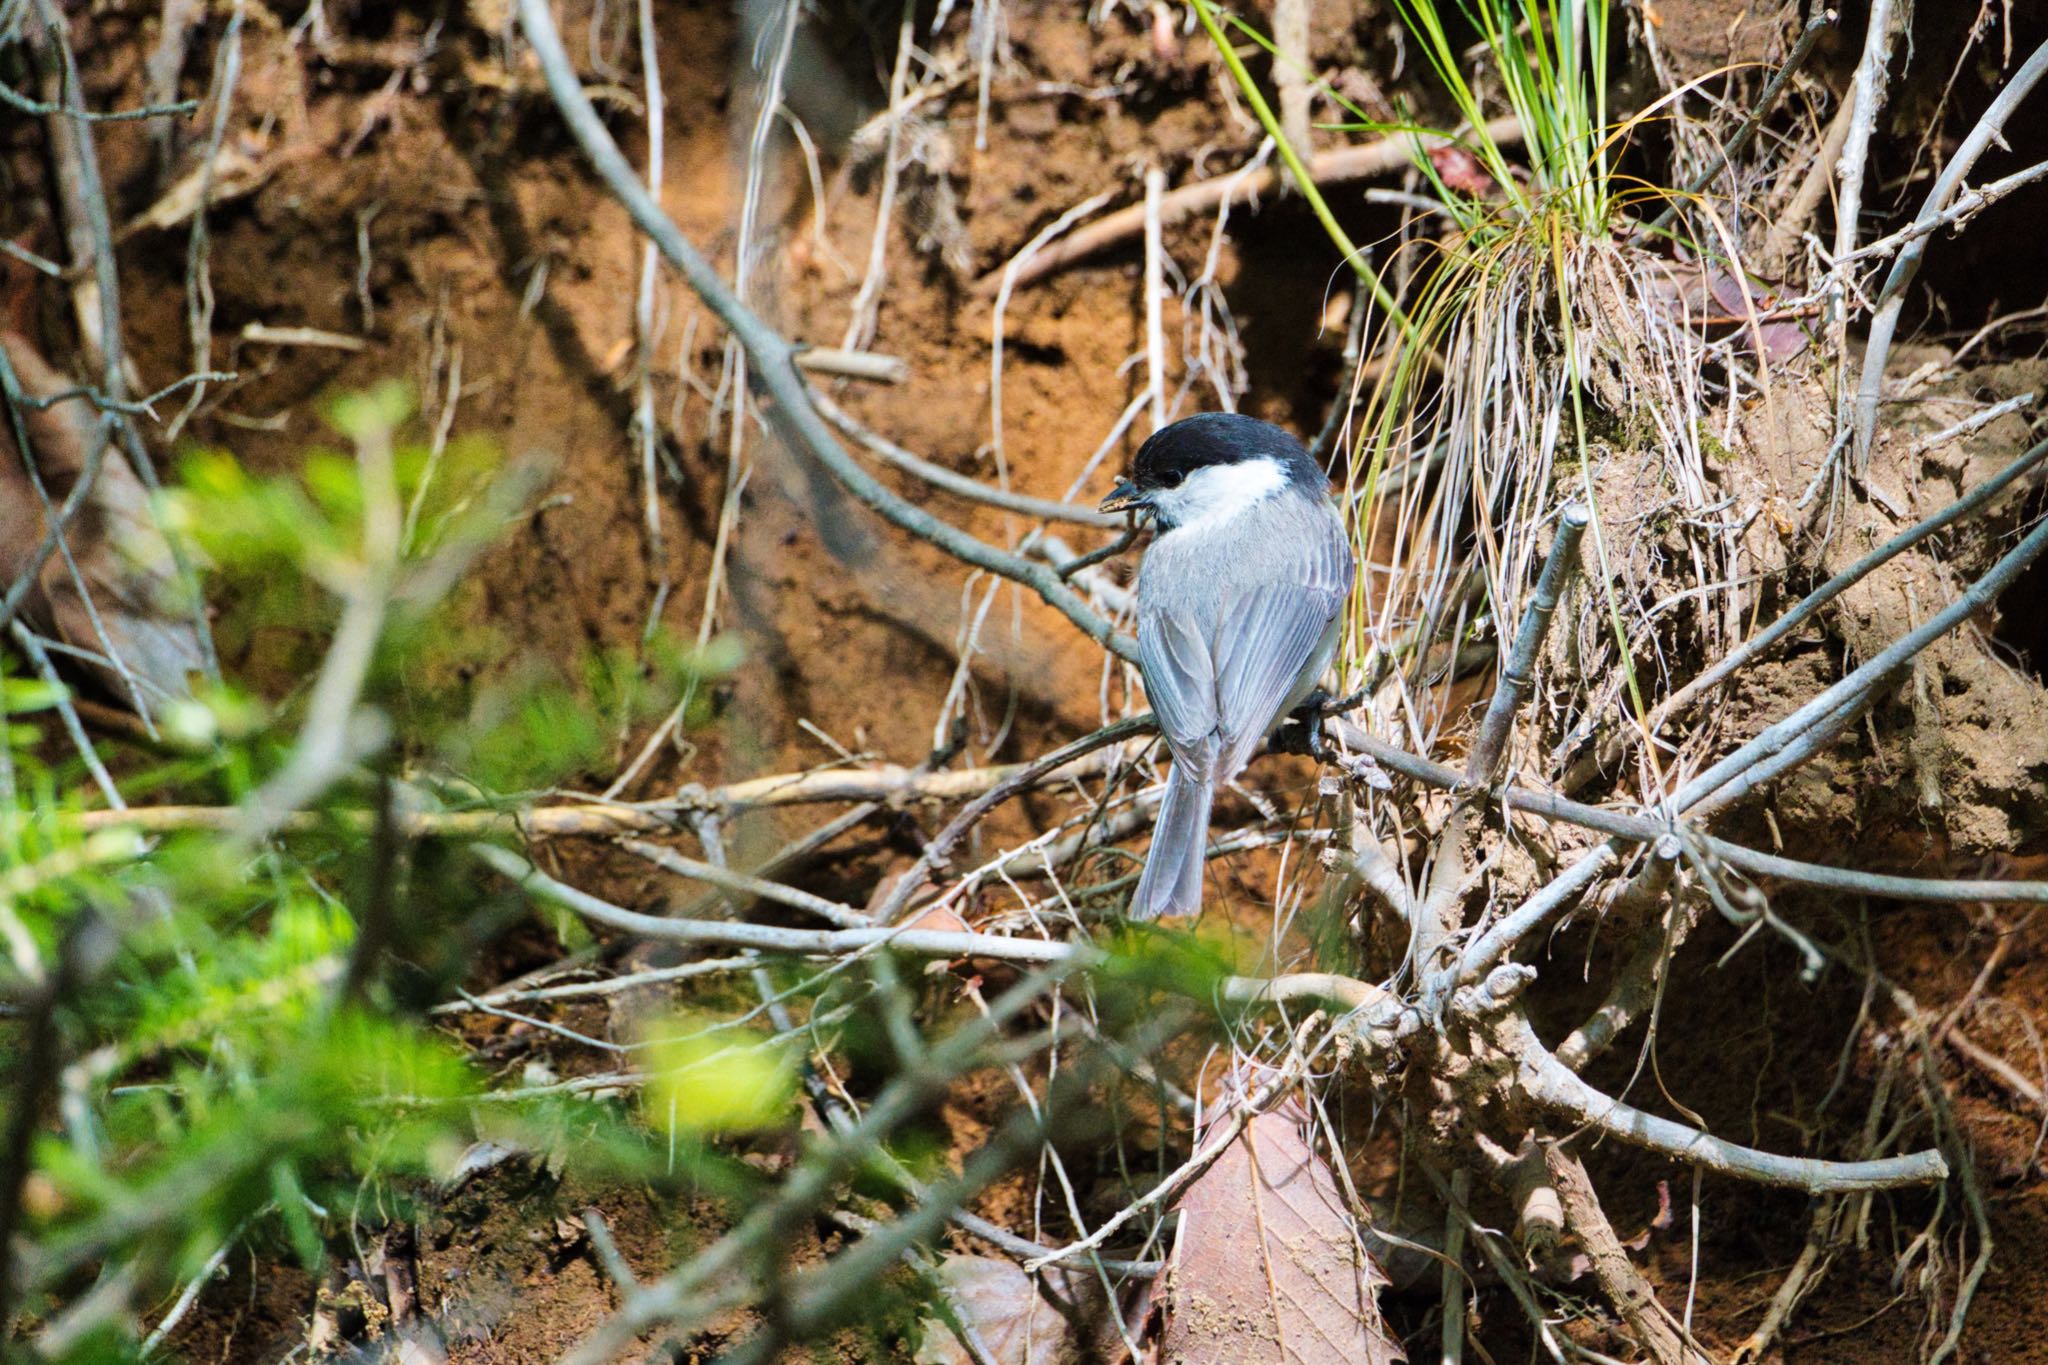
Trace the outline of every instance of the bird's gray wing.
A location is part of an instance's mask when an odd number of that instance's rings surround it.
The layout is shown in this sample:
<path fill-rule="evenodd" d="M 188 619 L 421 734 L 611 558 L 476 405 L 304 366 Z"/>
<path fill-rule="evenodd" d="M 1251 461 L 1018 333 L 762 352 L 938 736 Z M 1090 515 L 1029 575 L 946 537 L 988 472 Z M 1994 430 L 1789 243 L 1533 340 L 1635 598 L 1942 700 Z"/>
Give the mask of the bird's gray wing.
<path fill-rule="evenodd" d="M 1139 659 L 1148 697 L 1161 730 L 1175 753 L 1202 770 L 1204 776 L 1217 744 L 1217 690 L 1214 658 L 1201 633 L 1185 615 L 1170 609 L 1141 609 L 1138 624 Z"/>
<path fill-rule="evenodd" d="M 1296 695 L 1300 674 L 1314 663 L 1350 589 L 1353 571 L 1349 542 L 1333 516 L 1308 535 L 1281 546 L 1268 581 L 1244 591 L 1219 614 L 1212 644 L 1216 668 L 1216 720 L 1222 755 L 1221 770 L 1230 774 L 1241 766 Z"/>
<path fill-rule="evenodd" d="M 1238 769 L 1279 717 L 1280 710 L 1292 700 L 1300 674 L 1311 661 L 1341 607 L 1342 595 L 1331 589 L 1287 586 L 1262 588 L 1241 595 L 1220 620 L 1218 631 L 1217 729 L 1226 773 Z"/>

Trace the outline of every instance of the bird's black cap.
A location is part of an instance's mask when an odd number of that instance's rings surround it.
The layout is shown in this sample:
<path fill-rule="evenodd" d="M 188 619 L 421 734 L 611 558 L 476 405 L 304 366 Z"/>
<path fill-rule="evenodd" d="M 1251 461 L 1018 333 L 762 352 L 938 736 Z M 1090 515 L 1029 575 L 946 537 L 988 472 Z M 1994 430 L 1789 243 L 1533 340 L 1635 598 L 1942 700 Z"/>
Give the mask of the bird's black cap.
<path fill-rule="evenodd" d="M 1196 469 L 1270 457 L 1286 468 L 1293 483 L 1321 495 L 1327 491 L 1329 481 L 1297 438 L 1275 425 L 1235 413 L 1211 412 L 1188 417 L 1158 430 L 1141 445 L 1131 465 L 1130 482 L 1139 490 L 1174 487 Z"/>

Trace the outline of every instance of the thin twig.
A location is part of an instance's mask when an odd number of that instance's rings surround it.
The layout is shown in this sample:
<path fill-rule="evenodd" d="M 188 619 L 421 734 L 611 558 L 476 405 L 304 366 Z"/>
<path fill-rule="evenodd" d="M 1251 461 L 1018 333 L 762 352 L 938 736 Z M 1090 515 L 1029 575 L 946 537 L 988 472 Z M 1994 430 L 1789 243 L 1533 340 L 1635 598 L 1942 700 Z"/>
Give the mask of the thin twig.
<path fill-rule="evenodd" d="M 1160 207 L 1165 187 L 1165 172 L 1156 165 L 1147 169 L 1144 176 L 1145 242 L 1144 291 L 1148 399 L 1152 429 L 1156 432 L 1166 425 L 1168 413 L 1165 389 L 1165 354 L 1162 319 L 1165 284 L 1163 236 Z"/>
<path fill-rule="evenodd" d="M 825 395 L 812 390 L 812 399 L 821 415 L 840 432 L 899 469 L 967 501 L 997 507 L 1036 519 L 1105 528 L 1121 525 L 1123 519 L 1088 506 L 1033 497 L 993 486 L 924 459 L 863 425 Z"/>
<path fill-rule="evenodd" d="M 84 123 L 112 123 L 185 116 L 197 110 L 199 101 L 189 99 L 165 104 L 143 106 L 132 110 L 97 112 L 63 104 L 32 100 L 0 81 L 0 104 L 9 105 L 21 113 L 37 117 L 58 116 Z"/>
<path fill-rule="evenodd" d="M 1835 168 L 1838 185 L 1833 260 L 1838 263 L 1853 252 L 1860 227 L 1863 184 L 1878 112 L 1886 94 L 1886 73 L 1897 28 L 1894 19 L 1895 0 L 1871 0 L 1864 44 L 1852 85 L 1849 120 L 1842 151 Z M 1847 371 L 1847 280 L 1840 264 L 1830 272 L 1826 286 L 1826 322 L 1839 371 L 1835 387 L 1837 400 L 1842 396 L 1840 374 Z M 1838 432 L 1846 424 L 1837 421 Z"/>
<path fill-rule="evenodd" d="M 801 930 L 731 921 L 684 920 L 629 911 L 545 875 L 516 853 L 491 845 L 471 845 L 475 856 L 540 900 L 565 908 L 598 924 L 654 940 L 821 956 L 855 953 L 885 947 L 914 955 L 947 958 L 982 956 L 997 960 L 1031 964 L 1085 963 L 1097 959 L 1096 950 L 1074 944 L 959 931 L 876 928 Z"/>
<path fill-rule="evenodd" d="M 1544 1048 L 1525 1021 L 1516 1021 L 1512 1043 L 1520 1082 L 1535 1102 L 1625 1142 L 1712 1171 L 1765 1184 L 1800 1189 L 1812 1194 L 1883 1189 L 1940 1182 L 1951 1174 L 1941 1152 L 1931 1149 L 1898 1157 L 1852 1162 L 1837 1162 L 1773 1154 L 1727 1142 L 1678 1123 L 1644 1113 L 1591 1087 Z"/>
<path fill-rule="evenodd" d="M 2048 175 L 2048 161 L 2042 161 L 1958 196 L 1950 205 L 1931 219 L 1919 220 L 1892 234 L 1858 249 L 1849 260 L 1857 262 L 1868 259 L 1879 259 L 1912 243 L 1962 223 L 2009 194 Z M 1960 349 L 1954 359 L 1960 360 Z"/>
<path fill-rule="evenodd" d="M 870 927 L 871 918 L 850 906 L 840 904 L 798 889 L 683 856 L 671 849 L 636 839 L 623 839 L 620 846 L 666 871 L 746 896 L 767 900 L 806 911 L 843 928 Z"/>
<path fill-rule="evenodd" d="M 906 381 L 911 374 L 908 362 L 898 357 L 857 350 L 810 346 L 804 346 L 795 352 L 797 367 L 805 372 L 893 385 Z"/>
<path fill-rule="evenodd" d="M 1905 299 L 1905 293 L 1917 273 L 1928 246 L 1929 237 L 1923 233 L 1904 243 L 1877 297 L 1863 359 L 1854 412 L 1855 464 L 1859 476 L 1867 465 L 1874 434 L 1885 368 Z M 2044 42 L 2003 88 L 1954 153 L 1925 200 L 1912 226 L 1932 230 L 1967 174 L 1985 150 L 2002 139 L 2004 125 L 2037 84 L 2048 75 L 2048 42 Z M 1837 251 L 1838 264 L 1846 253 Z"/>
<path fill-rule="evenodd" d="M 1801 68 L 1816 46 L 1821 35 L 1836 22 L 1838 15 L 1831 9 L 1816 14 L 1809 20 L 1786 60 L 1774 73 L 1749 114 L 1731 137 L 1725 142 L 1706 168 L 1676 196 L 1661 214 L 1640 232 L 1644 236 L 1656 236 L 1668 229 L 1683 204 L 1697 200 L 1736 156 L 1740 155 L 1778 102 L 1790 80 Z"/>

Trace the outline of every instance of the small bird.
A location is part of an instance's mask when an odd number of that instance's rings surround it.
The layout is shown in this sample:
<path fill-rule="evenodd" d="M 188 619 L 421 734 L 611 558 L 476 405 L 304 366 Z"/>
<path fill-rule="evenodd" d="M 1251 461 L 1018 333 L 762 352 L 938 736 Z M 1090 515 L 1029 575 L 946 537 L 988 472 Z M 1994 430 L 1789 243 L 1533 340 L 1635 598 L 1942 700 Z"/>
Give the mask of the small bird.
<path fill-rule="evenodd" d="M 1141 562 L 1138 586 L 1139 661 L 1145 689 L 1173 757 L 1151 850 L 1127 913 L 1138 921 L 1193 913 L 1200 908 L 1210 812 L 1215 790 L 1235 777 L 1264 737 L 1313 691 L 1335 654 L 1342 606 L 1355 578 L 1351 545 L 1325 475 L 1299 441 L 1274 425 L 1235 414 L 1206 412 L 1159 429 L 1139 448 L 1130 470 L 1101 505 L 1104 511 L 1132 510 L 1150 519 L 1157 533 Z"/>

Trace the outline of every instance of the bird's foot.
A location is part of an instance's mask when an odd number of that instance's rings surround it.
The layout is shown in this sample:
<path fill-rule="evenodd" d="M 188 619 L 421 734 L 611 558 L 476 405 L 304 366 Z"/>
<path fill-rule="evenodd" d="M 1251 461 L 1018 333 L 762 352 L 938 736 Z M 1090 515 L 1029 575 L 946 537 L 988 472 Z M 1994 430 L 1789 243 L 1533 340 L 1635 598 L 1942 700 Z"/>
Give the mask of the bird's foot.
<path fill-rule="evenodd" d="M 1338 756 L 1325 730 L 1324 717 L 1335 712 L 1330 706 L 1330 694 L 1318 686 L 1277 726 L 1270 739 L 1270 746 L 1274 751 L 1305 755 L 1324 763 L 1335 762 Z"/>

